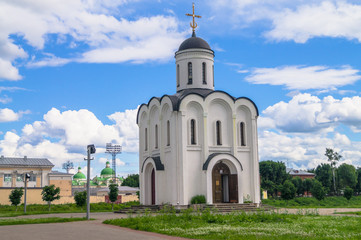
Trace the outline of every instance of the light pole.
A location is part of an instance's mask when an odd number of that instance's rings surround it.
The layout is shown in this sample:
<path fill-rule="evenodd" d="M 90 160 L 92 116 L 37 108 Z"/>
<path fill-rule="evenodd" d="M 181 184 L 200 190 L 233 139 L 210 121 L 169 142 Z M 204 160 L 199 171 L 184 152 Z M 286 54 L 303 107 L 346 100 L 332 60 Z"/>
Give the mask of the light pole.
<path fill-rule="evenodd" d="M 90 218 L 90 161 L 94 159 L 95 158 L 91 158 L 91 154 L 94 154 L 96 151 L 95 146 L 92 144 L 87 146 L 87 158 L 83 159 L 86 160 L 87 160 L 87 212 L 86 217 L 88 221 Z"/>
<path fill-rule="evenodd" d="M 122 151 L 122 146 L 120 145 L 112 145 L 112 143 L 107 143 L 106 146 L 106 152 L 104 152 L 112 155 L 112 160 L 113 178 L 113 184 L 116 184 L 116 155 L 121 153 Z"/>
<path fill-rule="evenodd" d="M 27 193 L 27 180 L 30 179 L 30 175 L 29 173 L 25 173 L 24 176 L 24 182 L 25 180 L 24 186 L 25 184 L 24 189 L 25 189 L 24 192 L 24 213 L 26 213 L 26 209 Z"/>

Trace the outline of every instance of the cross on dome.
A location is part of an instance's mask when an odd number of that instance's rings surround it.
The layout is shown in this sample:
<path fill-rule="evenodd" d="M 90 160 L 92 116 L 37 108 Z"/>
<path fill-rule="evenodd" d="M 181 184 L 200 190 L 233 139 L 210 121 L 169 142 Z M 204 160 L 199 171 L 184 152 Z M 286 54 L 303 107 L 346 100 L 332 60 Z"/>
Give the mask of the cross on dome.
<path fill-rule="evenodd" d="M 192 12 L 192 14 L 188 14 L 187 12 L 186 16 L 191 16 L 193 19 L 193 25 L 191 22 L 190 25 L 193 30 L 194 33 L 195 31 L 196 26 L 197 28 L 197 23 L 195 21 L 195 17 L 200 18 L 202 17 L 198 15 L 195 15 L 194 8 L 194 3 L 192 3 L 193 14 Z"/>

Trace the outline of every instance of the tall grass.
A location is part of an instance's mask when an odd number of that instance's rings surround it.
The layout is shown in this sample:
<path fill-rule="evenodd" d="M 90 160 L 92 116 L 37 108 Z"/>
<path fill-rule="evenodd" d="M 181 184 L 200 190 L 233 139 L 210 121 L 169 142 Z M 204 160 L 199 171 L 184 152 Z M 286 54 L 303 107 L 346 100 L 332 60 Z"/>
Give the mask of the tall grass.
<path fill-rule="evenodd" d="M 262 200 L 262 203 L 273 206 L 278 207 L 282 207 L 311 208 L 361 208 L 361 196 L 353 196 L 349 201 L 342 196 L 334 196 L 330 197 L 326 197 L 324 200 L 319 201 L 313 197 L 301 197 L 286 201 L 281 199 L 268 199 Z"/>

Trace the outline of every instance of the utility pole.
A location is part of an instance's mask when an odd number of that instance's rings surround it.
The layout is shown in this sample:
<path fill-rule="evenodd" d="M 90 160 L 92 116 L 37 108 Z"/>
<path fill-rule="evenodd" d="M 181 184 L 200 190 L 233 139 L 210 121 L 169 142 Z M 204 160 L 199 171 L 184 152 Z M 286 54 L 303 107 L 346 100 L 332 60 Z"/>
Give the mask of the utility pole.
<path fill-rule="evenodd" d="M 87 158 L 83 159 L 87 161 L 87 212 L 86 217 L 88 221 L 90 218 L 90 161 L 94 159 L 95 158 L 91 158 L 91 154 L 94 154 L 96 151 L 95 146 L 92 144 L 87 146 Z"/>
<path fill-rule="evenodd" d="M 24 213 L 26 213 L 27 199 L 27 180 L 30 179 L 30 175 L 29 173 L 25 173 L 24 176 L 24 190 L 25 188 L 24 193 Z"/>

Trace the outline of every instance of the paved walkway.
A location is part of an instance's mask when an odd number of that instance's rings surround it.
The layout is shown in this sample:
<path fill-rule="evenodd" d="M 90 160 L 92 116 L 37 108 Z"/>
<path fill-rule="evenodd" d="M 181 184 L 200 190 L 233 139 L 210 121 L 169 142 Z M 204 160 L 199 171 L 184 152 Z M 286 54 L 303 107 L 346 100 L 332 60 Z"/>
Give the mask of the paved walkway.
<path fill-rule="evenodd" d="M 160 234 L 140 231 L 133 230 L 116 226 L 101 223 L 106 219 L 123 218 L 128 216 L 124 214 L 116 214 L 109 212 L 107 213 L 91 213 L 90 217 L 97 219 L 92 221 L 87 221 L 63 223 L 41 224 L 14 225 L 10 226 L 0 226 L 0 240 L 22 240 L 26 239 L 31 240 L 77 240 L 81 239 L 92 240 L 100 240 L 104 239 L 109 240 L 169 240 L 180 240 L 185 238 L 172 237 Z M 17 218 L 36 218 L 59 217 L 85 217 L 85 213 L 68 213 L 64 214 L 55 214 L 33 215 L 28 215 L 16 217 Z"/>
<path fill-rule="evenodd" d="M 89 221 L 63 223 L 41 224 L 16 225 L 10 226 L 0 226 L 0 240 L 22 240 L 26 239 L 30 240 L 34 239 L 39 240 L 80 240 L 78 239 L 97 240 L 103 239 L 110 240 L 158 240 L 162 239 L 167 240 L 180 240 L 185 238 L 172 237 L 160 234 L 133 230 L 101 223 L 107 219 L 122 218 L 126 218 L 127 214 L 115 214 L 111 212 L 105 213 L 91 213 L 91 218 L 95 218 L 97 220 Z M 59 217 L 85 217 L 85 213 L 64 213 L 60 214 L 28 215 L 15 217 L 18 218 L 36 218 Z M 333 215 L 337 212 L 344 212 L 361 211 L 361 208 L 321 208 L 317 210 L 320 215 Z M 297 213 L 300 209 L 279 209 L 279 212 Z M 315 211 L 315 209 L 301 209 L 304 211 Z"/>

